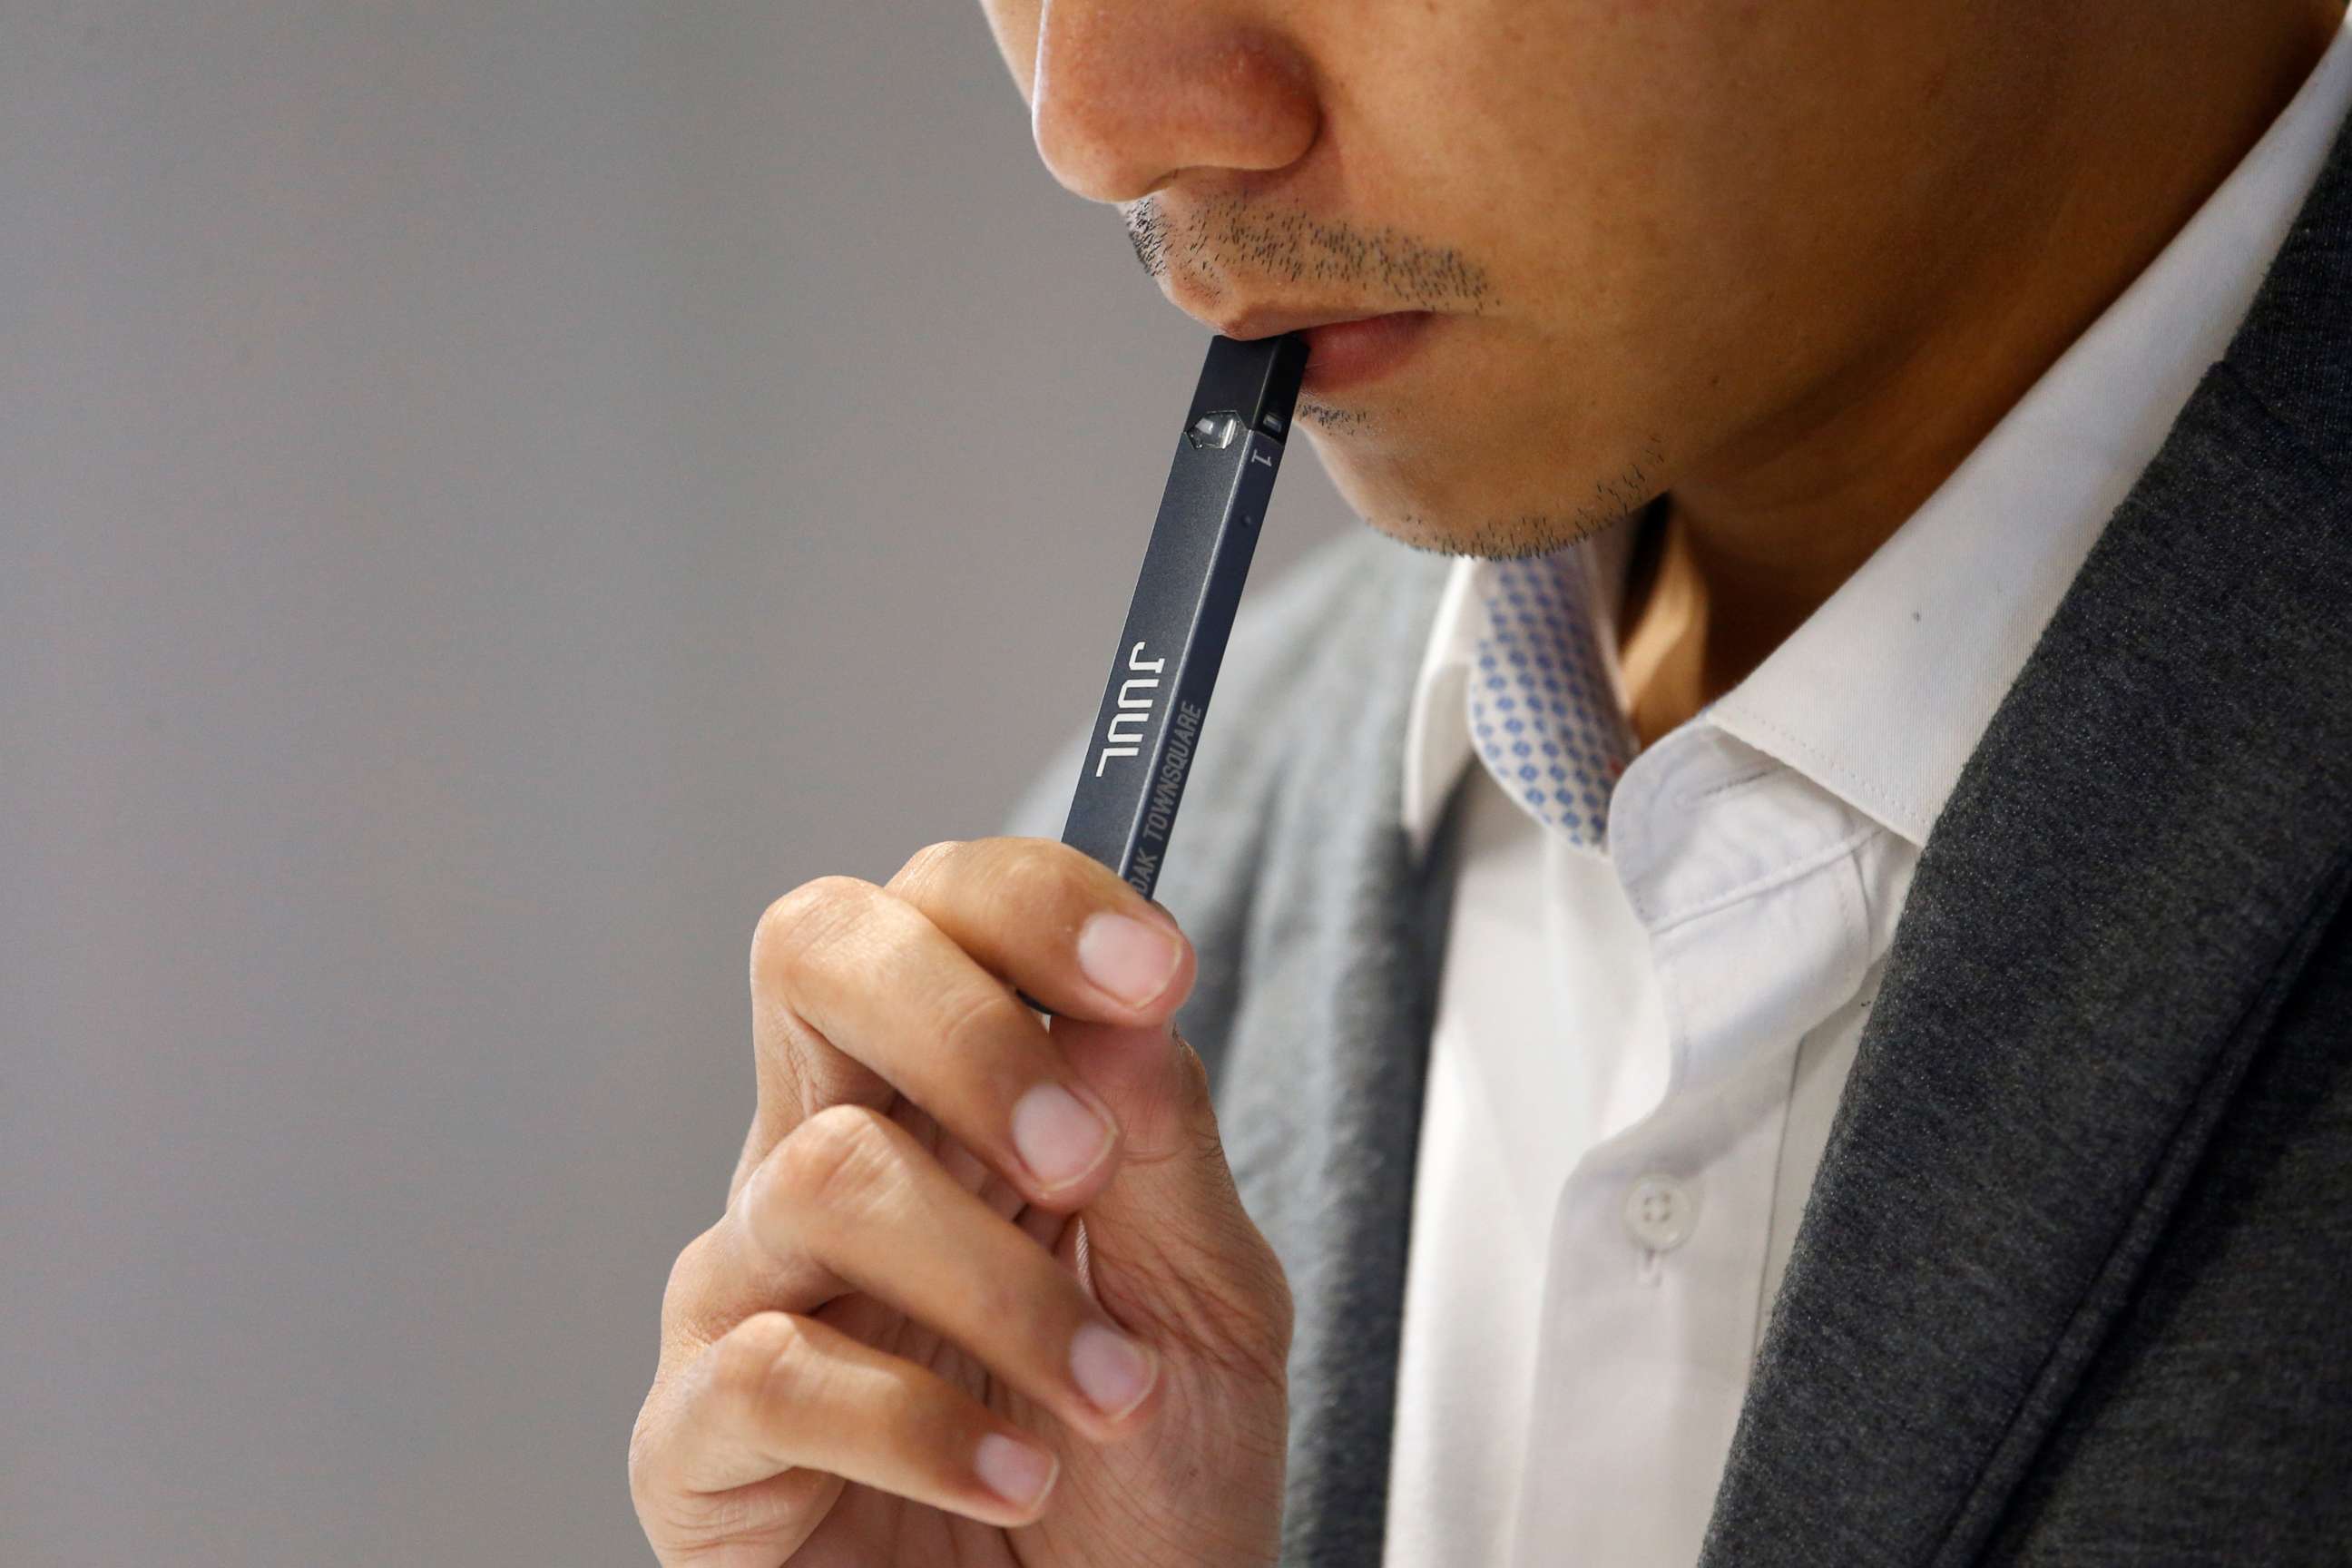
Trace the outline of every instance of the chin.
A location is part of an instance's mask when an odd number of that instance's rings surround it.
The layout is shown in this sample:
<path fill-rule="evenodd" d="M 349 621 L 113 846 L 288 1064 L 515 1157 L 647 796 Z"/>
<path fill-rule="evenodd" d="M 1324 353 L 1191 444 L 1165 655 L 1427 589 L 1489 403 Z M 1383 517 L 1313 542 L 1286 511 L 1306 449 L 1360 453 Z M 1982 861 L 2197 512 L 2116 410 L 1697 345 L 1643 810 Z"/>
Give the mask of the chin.
<path fill-rule="evenodd" d="M 1354 513 L 1374 530 L 1414 550 L 1506 559 L 1558 551 L 1637 514 L 1673 482 L 1668 438 L 1679 447 L 1690 431 L 1645 380 L 1595 374 L 1584 367 L 1610 364 L 1615 344 L 1552 341 L 1535 352 L 1456 353 L 1445 360 L 1405 366 L 1396 376 L 1328 394 L 1303 391 L 1294 416 L 1338 490 Z"/>
<path fill-rule="evenodd" d="M 1310 425 L 1310 438 L 1333 484 L 1354 514 L 1376 531 L 1412 548 L 1440 553 L 1502 558 L 1547 552 L 1567 547 L 1642 510 L 1660 491 L 1652 482 L 1661 466 L 1653 446 L 1636 458 L 1607 471 L 1570 464 L 1532 474 L 1513 470 L 1503 484 L 1504 464 L 1491 449 L 1466 464 L 1423 449 L 1402 454 L 1374 442 L 1321 434 Z"/>
<path fill-rule="evenodd" d="M 1454 537 L 1459 524 L 1448 524 L 1459 512 L 1433 497 L 1428 465 L 1392 458 L 1363 447 L 1344 436 L 1328 437 L 1317 426 L 1309 426 L 1319 459 L 1349 509 L 1370 528 L 1412 548 L 1449 553 L 1462 552 Z"/>

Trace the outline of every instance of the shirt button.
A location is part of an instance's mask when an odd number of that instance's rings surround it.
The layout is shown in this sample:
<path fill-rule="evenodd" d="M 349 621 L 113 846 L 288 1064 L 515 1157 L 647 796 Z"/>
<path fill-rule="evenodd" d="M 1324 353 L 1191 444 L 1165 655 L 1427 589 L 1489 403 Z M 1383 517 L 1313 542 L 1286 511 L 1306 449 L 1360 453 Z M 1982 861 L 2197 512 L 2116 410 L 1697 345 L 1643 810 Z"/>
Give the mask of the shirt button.
<path fill-rule="evenodd" d="M 1695 1226 L 1696 1205 L 1695 1196 L 1686 1184 L 1670 1176 L 1653 1173 L 1638 1179 L 1628 1192 L 1623 1214 L 1628 1231 L 1636 1243 L 1654 1251 L 1664 1252 L 1678 1247 L 1690 1237 Z"/>

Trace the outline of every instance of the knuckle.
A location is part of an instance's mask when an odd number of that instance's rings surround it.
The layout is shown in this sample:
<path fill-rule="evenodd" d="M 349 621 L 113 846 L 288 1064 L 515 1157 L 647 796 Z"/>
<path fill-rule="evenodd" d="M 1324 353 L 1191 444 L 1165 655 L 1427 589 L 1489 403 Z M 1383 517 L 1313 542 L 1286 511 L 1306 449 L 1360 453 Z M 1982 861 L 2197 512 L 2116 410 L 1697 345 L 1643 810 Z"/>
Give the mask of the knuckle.
<path fill-rule="evenodd" d="M 750 1317 L 713 1346 L 709 1390 L 713 1404 L 738 1430 L 761 1426 L 779 1398 L 789 1398 L 808 1360 L 808 1343 L 793 1317 L 773 1310 Z"/>
<path fill-rule="evenodd" d="M 1013 914 L 1041 921 L 1058 916 L 1057 923 L 1075 923 L 1095 907 L 1108 907 L 1111 901 L 1092 872 L 1103 869 L 1077 851 L 1059 841 L 1040 841 L 1001 856 L 993 870 L 995 900 Z"/>
<path fill-rule="evenodd" d="M 940 899 L 952 885 L 958 888 L 961 900 L 969 904 L 976 896 L 1000 916 L 1059 925 L 1072 923 L 1091 909 L 1110 904 L 1117 896 L 1103 885 L 1108 872 L 1080 852 L 1056 840 L 1001 838 L 982 841 L 946 840 L 918 851 L 891 880 L 888 889 L 919 905 Z"/>
<path fill-rule="evenodd" d="M 781 1142 L 769 1161 L 771 1174 L 767 1181 L 757 1182 L 749 1198 L 754 1227 L 759 1230 L 788 1217 L 793 1228 L 805 1231 L 814 1224 L 861 1211 L 872 1203 L 887 1177 L 896 1148 L 886 1115 L 865 1105 L 844 1103 L 826 1107 L 805 1120 Z"/>
<path fill-rule="evenodd" d="M 887 885 L 892 889 L 911 896 L 918 891 L 930 887 L 950 875 L 966 847 L 966 840 L 947 839 L 926 845 L 909 857 Z"/>
<path fill-rule="evenodd" d="M 803 883 L 769 904 L 756 922 L 751 948 L 751 975 L 754 991 L 778 989 L 810 951 L 834 938 L 857 919 L 877 889 L 872 884 L 848 875 L 828 875 Z"/>
<path fill-rule="evenodd" d="M 979 1068 L 1000 1052 L 1003 1041 L 1035 1033 L 1038 1025 L 1026 1007 L 1001 985 L 976 986 L 963 996 L 944 1000 L 933 1034 L 943 1060 Z"/>
<path fill-rule="evenodd" d="M 674 1327 L 689 1314 L 697 1297 L 701 1294 L 710 1275 L 709 1261 L 719 1226 L 714 1225 L 689 1241 L 674 1258 L 666 1281 L 662 1300 L 662 1318 L 666 1328 Z"/>

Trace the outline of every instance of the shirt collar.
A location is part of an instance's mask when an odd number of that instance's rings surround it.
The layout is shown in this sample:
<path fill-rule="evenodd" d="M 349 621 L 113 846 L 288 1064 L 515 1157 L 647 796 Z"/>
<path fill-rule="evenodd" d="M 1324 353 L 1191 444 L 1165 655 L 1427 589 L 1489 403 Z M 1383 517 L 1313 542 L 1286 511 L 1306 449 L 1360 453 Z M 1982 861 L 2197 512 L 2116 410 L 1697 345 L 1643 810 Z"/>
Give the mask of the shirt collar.
<path fill-rule="evenodd" d="M 2207 367 L 2220 358 L 2308 193 L 2352 94 L 2352 18 L 2347 19 L 2309 78 L 2259 142 L 2152 263 L 2063 354 L 1924 504 L 1744 679 L 1697 715 L 1815 782 L 1916 846 L 1923 846 L 1962 768 L 2100 531 L 2158 447 Z M 1408 713 L 1402 820 L 1416 857 L 1425 851 L 1449 792 L 1475 752 L 1467 724 L 1472 665 L 1501 570 L 1494 560 L 1457 558 L 1442 594 Z M 1580 628 L 1623 704 L 1615 626 L 1636 516 L 1566 548 L 1598 588 Z"/>

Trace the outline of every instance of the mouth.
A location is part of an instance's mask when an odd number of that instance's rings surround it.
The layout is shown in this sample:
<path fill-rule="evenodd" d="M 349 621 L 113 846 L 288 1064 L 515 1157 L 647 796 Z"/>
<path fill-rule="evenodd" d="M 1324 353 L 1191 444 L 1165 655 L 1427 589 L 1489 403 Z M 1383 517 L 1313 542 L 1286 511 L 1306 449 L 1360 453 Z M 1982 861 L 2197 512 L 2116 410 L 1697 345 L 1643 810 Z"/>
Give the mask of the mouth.
<path fill-rule="evenodd" d="M 1370 383 L 1402 366 L 1427 338 L 1436 320 L 1434 311 L 1402 311 L 1303 328 L 1310 353 L 1301 389 L 1328 395 Z"/>
<path fill-rule="evenodd" d="M 1338 311 L 1269 309 L 1246 311 L 1213 324 L 1223 335 L 1243 341 L 1297 331 L 1306 339 L 1310 350 L 1302 389 L 1328 394 L 1363 384 L 1400 368 L 1426 337 L 1437 316 L 1433 311 L 1414 310 L 1353 316 Z"/>

